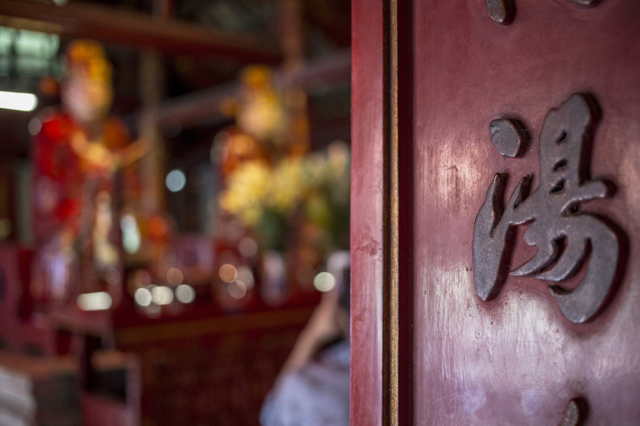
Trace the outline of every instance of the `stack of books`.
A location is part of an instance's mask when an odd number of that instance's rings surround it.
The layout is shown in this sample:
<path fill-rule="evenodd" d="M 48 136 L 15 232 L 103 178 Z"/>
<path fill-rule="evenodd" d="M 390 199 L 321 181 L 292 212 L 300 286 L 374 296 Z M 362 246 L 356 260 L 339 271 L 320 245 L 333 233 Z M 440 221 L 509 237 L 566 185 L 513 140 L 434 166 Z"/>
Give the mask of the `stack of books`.
<path fill-rule="evenodd" d="M 5 353 L 0 353 L 0 425 L 7 426 L 80 426 L 80 390 L 77 370 L 71 360 L 66 358 L 60 359 L 39 358 Z"/>

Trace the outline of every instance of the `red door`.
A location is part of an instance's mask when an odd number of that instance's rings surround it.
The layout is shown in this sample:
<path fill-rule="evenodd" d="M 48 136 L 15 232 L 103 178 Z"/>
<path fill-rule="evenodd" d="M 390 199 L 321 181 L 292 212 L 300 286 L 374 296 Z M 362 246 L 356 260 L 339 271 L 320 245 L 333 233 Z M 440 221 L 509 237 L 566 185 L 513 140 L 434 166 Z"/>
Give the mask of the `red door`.
<path fill-rule="evenodd" d="M 636 0 L 469 0 L 353 1 L 352 344 L 352 424 L 481 425 L 640 425 L 640 253 L 640 31 L 640 3 Z"/>

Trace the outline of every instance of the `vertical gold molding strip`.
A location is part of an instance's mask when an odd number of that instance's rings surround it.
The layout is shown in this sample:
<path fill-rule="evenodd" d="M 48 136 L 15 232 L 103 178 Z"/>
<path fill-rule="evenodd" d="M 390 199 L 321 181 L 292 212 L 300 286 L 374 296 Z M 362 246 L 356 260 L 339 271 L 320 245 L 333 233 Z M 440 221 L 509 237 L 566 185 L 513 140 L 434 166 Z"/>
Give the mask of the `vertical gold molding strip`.
<path fill-rule="evenodd" d="M 383 355 L 383 413 L 385 425 L 399 426 L 399 231 L 399 187 L 398 166 L 399 162 L 398 145 L 398 69 L 397 0 L 384 0 L 384 56 L 385 70 L 384 81 L 384 96 L 385 102 L 384 115 L 385 159 L 385 193 L 384 200 L 385 228 L 384 265 L 385 269 L 384 282 Z"/>

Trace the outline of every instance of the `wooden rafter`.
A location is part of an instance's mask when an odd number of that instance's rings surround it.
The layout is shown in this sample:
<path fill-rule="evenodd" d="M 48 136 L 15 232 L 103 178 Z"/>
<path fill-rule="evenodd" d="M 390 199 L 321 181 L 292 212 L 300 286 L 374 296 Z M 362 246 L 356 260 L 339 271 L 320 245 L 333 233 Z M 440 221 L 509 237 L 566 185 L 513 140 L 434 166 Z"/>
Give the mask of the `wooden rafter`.
<path fill-rule="evenodd" d="M 23 29 L 55 33 L 63 36 L 92 38 L 102 42 L 118 44 L 144 49 L 149 49 L 168 54 L 193 55 L 207 55 L 228 58 L 243 63 L 279 63 L 282 59 L 280 52 L 273 48 L 275 43 L 258 42 L 252 39 L 224 34 L 214 30 L 191 24 L 183 23 L 160 16 L 150 16 L 115 9 L 83 4 L 70 4 L 62 6 L 30 0 L 1 0 L 0 5 L 0 25 Z"/>
<path fill-rule="evenodd" d="M 159 106 L 157 118 L 160 127 L 170 127 L 178 124 L 183 127 L 187 127 L 205 123 L 217 122 L 226 119 L 222 112 L 226 101 L 237 95 L 239 88 L 236 83 L 229 83 L 214 88 L 205 90 L 178 98 L 168 100 Z M 311 88 L 315 85 L 330 85 L 334 83 L 349 82 L 351 70 L 351 52 L 349 48 L 324 58 L 319 59 L 304 66 L 300 72 L 295 75 L 290 75 L 282 71 L 276 72 L 274 77 L 277 86 L 281 88 L 296 86 L 307 88 Z"/>

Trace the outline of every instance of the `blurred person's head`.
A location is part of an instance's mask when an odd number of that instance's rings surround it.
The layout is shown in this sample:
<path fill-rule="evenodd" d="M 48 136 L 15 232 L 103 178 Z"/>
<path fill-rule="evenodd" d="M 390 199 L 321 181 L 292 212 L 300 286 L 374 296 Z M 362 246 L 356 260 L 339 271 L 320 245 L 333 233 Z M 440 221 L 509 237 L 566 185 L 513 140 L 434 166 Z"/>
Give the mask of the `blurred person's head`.
<path fill-rule="evenodd" d="M 98 122 L 106 118 L 112 103 L 113 96 L 111 78 L 112 68 L 101 45 L 97 42 L 85 40 L 80 40 L 70 43 L 66 53 L 66 77 L 62 83 L 61 94 L 63 106 L 73 119 L 82 124 L 88 124 Z"/>

